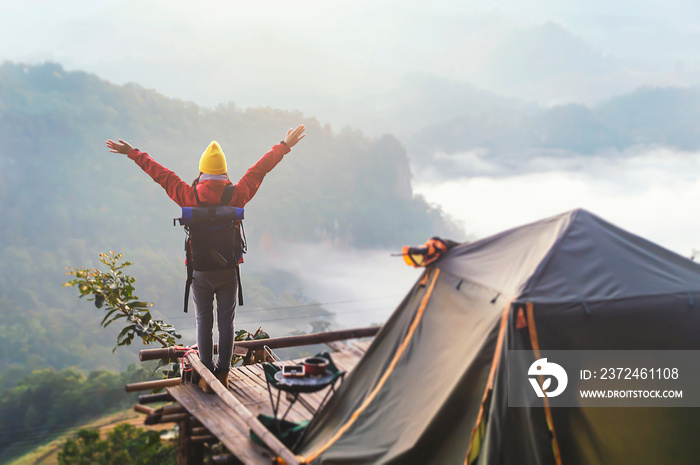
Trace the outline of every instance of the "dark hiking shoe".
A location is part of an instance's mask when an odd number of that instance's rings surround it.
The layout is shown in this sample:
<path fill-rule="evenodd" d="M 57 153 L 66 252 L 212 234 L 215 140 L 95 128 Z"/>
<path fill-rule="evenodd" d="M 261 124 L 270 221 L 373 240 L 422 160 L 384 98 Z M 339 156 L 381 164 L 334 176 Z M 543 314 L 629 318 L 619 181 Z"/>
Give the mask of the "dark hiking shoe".
<path fill-rule="evenodd" d="M 205 378 L 200 378 L 197 384 L 202 390 L 205 394 L 210 394 L 214 392 L 211 388 L 204 379 Z"/>
<path fill-rule="evenodd" d="M 216 377 L 227 390 L 228 388 L 228 379 L 229 371 L 228 369 L 224 370 L 218 370 L 218 369 L 213 373 Z"/>

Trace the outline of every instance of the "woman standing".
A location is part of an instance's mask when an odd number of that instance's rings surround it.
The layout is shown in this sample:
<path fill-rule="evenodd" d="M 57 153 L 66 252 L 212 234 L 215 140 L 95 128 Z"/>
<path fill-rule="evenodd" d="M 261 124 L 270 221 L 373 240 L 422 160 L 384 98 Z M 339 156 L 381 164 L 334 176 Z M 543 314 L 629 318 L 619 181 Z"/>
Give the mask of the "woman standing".
<path fill-rule="evenodd" d="M 235 268 L 206 271 L 194 271 L 191 288 L 196 308 L 197 342 L 200 359 L 211 372 L 228 388 L 228 375 L 234 340 L 234 321 L 238 282 Z M 193 184 L 186 183 L 173 172 L 156 162 L 149 154 L 132 147 L 129 143 L 121 139 L 117 142 L 107 139 L 106 145 L 110 152 L 124 154 L 138 164 L 152 179 L 163 187 L 170 198 L 181 207 L 195 207 L 203 205 L 220 205 L 225 191 L 232 184 L 228 177 L 226 158 L 221 146 L 215 141 L 211 142 L 199 159 L 199 175 Z M 300 124 L 296 129 L 290 129 L 283 140 L 258 160 L 234 186 L 232 195 L 225 205 L 242 207 L 254 197 L 264 178 L 304 136 L 305 126 Z M 217 366 L 213 362 L 213 341 L 212 337 L 215 299 L 219 337 L 218 346 L 219 354 Z M 212 391 L 202 378 L 199 384 L 206 393 Z"/>

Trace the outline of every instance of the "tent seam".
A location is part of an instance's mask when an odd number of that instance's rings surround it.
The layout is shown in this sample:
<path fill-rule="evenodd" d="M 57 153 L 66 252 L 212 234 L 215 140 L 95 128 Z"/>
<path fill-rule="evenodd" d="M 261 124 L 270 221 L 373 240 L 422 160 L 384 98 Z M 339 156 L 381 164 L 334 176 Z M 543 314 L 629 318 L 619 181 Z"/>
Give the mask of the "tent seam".
<path fill-rule="evenodd" d="M 409 328 L 409 330 L 390 363 L 388 368 L 375 387 L 365 399 L 361 405 L 355 410 L 346 423 L 344 423 L 328 441 L 317 450 L 305 457 L 302 457 L 302 463 L 308 463 L 314 460 L 329 448 L 349 429 L 372 402 L 384 385 L 390 376 L 413 336 L 429 302 L 441 270 L 436 267 L 435 274 L 423 299 L 416 315 Z"/>
<path fill-rule="evenodd" d="M 580 213 L 580 210 L 574 210 L 570 216 L 568 225 L 566 227 L 565 231 L 555 242 L 541 261 L 540 264 L 530 278 L 528 279 L 523 287 L 523 292 L 521 292 L 519 298 L 525 297 L 529 288 L 532 286 L 536 285 L 540 278 L 544 273 L 556 251 L 559 249 L 570 233 L 574 222 Z"/>
<path fill-rule="evenodd" d="M 481 402 L 475 425 L 471 432 L 469 444 L 465 459 L 464 464 L 468 465 L 476 433 L 483 419 L 484 407 L 489 392 L 493 387 L 493 382 L 500 357 L 507 327 L 508 316 L 513 303 L 510 299 L 505 306 L 500 319 L 499 330 L 488 378 Z"/>
<path fill-rule="evenodd" d="M 528 330 L 533 351 L 535 355 L 535 359 L 539 360 L 541 357 L 540 347 L 536 327 L 534 315 L 534 305 L 531 301 L 526 304 L 526 309 L 528 320 Z M 554 457 L 556 465 L 562 465 L 560 448 L 552 416 L 549 402 L 549 398 L 545 395 L 543 399 L 544 409 L 547 420 L 548 426 L 552 434 L 552 438 Z"/>

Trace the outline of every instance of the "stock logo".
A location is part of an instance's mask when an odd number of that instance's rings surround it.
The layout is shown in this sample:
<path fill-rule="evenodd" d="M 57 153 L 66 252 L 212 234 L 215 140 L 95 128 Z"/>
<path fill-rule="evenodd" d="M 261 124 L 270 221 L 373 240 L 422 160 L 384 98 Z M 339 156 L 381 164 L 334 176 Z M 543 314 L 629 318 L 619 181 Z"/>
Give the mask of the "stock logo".
<path fill-rule="evenodd" d="M 566 388 L 568 381 L 568 377 L 565 370 L 560 365 L 547 361 L 547 358 L 542 358 L 533 362 L 528 371 L 528 378 L 534 390 L 538 397 L 555 397 L 561 394 Z M 551 392 L 548 390 L 551 386 L 552 378 L 556 379 L 557 383 L 556 388 Z M 538 381 L 539 376 L 543 380 L 541 386 Z"/>

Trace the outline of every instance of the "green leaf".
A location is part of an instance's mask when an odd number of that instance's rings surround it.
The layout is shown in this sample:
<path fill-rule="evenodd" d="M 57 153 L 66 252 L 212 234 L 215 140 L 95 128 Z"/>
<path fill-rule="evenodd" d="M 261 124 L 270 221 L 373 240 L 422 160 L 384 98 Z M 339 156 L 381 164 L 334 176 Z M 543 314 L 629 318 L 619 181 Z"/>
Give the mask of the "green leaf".
<path fill-rule="evenodd" d="M 117 320 L 122 318 L 126 318 L 126 315 L 122 313 L 120 313 L 114 317 L 109 321 L 102 326 L 105 327 L 105 328 L 113 322 Z"/>
<path fill-rule="evenodd" d="M 129 325 L 122 329 L 122 330 L 117 337 L 118 340 L 120 340 L 128 333 L 136 328 L 136 325 Z"/>
<path fill-rule="evenodd" d="M 149 309 L 155 304 L 139 300 L 135 293 L 135 279 L 121 271 L 125 267 L 129 266 L 133 263 L 128 261 L 121 262 L 124 255 L 110 251 L 99 255 L 100 262 L 108 268 L 106 272 L 94 268 L 84 269 L 69 268 L 67 274 L 76 277 L 64 283 L 64 287 L 78 287 L 78 294 L 80 298 L 87 297 L 99 309 L 106 311 L 100 324 L 105 328 L 117 320 L 125 319 L 124 326 L 120 331 L 117 337 L 117 344 L 113 350 L 120 346 L 130 345 L 134 339 L 138 335 L 145 344 L 157 341 L 169 345 L 174 345 L 181 335 L 177 333 L 175 328 L 161 320 L 154 319 Z M 246 336 L 250 338 L 249 332 L 243 331 Z"/>
<path fill-rule="evenodd" d="M 111 308 L 110 308 L 106 315 L 104 317 L 100 324 L 102 325 L 100 326 L 105 326 L 105 322 L 114 312 L 118 311 L 118 309 L 113 307 Z"/>

